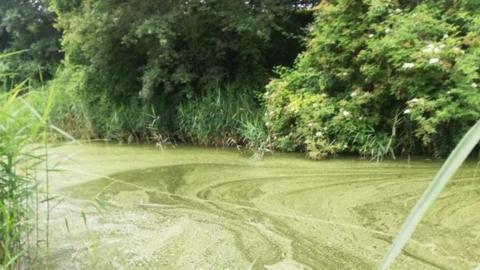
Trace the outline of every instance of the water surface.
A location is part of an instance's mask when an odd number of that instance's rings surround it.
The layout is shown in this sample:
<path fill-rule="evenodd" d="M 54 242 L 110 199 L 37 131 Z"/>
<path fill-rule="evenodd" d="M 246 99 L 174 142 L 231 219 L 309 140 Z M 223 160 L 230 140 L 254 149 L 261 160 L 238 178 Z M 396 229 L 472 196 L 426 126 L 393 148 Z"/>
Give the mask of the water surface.
<path fill-rule="evenodd" d="M 259 161 L 253 160 L 235 151 L 209 148 L 179 147 L 163 151 L 147 146 L 80 145 L 54 149 L 56 160 L 62 160 L 63 171 L 51 176 L 51 188 L 58 197 L 51 213 L 51 247 L 49 253 L 49 264 L 56 269 L 250 269 L 373 269 L 386 251 L 409 211 L 433 177 L 442 162 L 419 159 L 412 161 L 388 161 L 377 163 L 355 158 L 342 158 L 316 162 L 306 160 L 299 154 L 276 154 Z M 421 224 L 392 269 L 471 269 L 480 262 L 480 181 L 476 173 L 476 163 L 470 162 L 462 168 Z"/>

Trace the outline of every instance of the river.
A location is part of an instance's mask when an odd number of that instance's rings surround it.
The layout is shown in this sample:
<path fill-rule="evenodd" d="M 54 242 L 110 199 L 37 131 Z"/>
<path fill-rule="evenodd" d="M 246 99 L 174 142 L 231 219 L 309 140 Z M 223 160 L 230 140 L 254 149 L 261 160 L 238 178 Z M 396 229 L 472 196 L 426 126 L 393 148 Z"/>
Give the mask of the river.
<path fill-rule="evenodd" d="M 64 146 L 52 149 L 51 164 L 59 162 L 61 170 L 50 173 L 50 191 L 55 198 L 50 204 L 50 210 L 48 265 L 54 269 L 348 269 L 373 269 L 385 253 L 408 213 L 440 167 L 442 162 L 419 158 L 411 160 L 386 161 L 379 163 L 352 157 L 315 161 L 306 160 L 301 154 L 275 154 L 256 161 L 233 149 L 209 148 L 182 146 L 160 150 L 151 146 L 131 146 L 92 144 Z M 480 262 L 480 180 L 476 171 L 477 163 L 472 161 L 465 164 L 425 217 L 392 269 L 471 269 Z"/>

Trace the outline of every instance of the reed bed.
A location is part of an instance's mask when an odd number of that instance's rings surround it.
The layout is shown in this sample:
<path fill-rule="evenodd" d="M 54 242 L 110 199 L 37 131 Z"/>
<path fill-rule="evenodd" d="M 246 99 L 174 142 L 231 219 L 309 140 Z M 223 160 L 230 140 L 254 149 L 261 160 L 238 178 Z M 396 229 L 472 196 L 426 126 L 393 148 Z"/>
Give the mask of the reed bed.
<path fill-rule="evenodd" d="M 41 110 L 37 110 L 26 101 L 29 88 L 26 81 L 7 91 L 6 89 L 0 90 L 0 269 L 23 269 L 38 257 L 37 251 L 42 242 L 48 246 L 48 213 L 46 222 L 40 222 L 38 212 L 39 208 L 45 204 L 49 209 L 48 184 L 48 161 L 47 157 L 48 119 L 48 113 L 53 101 L 53 92 L 50 92 Z M 40 224 L 46 224 L 46 228 L 39 228 Z M 45 179 L 42 184 L 39 179 Z"/>

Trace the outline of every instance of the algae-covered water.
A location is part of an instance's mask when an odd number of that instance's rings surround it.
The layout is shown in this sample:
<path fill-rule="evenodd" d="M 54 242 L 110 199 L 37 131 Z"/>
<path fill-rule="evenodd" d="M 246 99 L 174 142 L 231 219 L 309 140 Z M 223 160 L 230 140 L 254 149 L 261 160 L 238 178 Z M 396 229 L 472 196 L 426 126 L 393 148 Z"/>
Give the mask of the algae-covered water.
<path fill-rule="evenodd" d="M 52 160 L 61 161 L 63 171 L 50 174 L 51 192 L 58 197 L 51 203 L 49 265 L 53 269 L 373 269 L 383 256 L 406 216 L 441 165 L 440 161 L 425 160 L 372 162 L 355 158 L 342 158 L 316 162 L 305 160 L 302 155 L 276 154 L 259 161 L 250 159 L 236 151 L 208 148 L 178 147 L 161 151 L 153 147 L 136 146 L 82 145 L 55 148 Z M 392 269 L 470 269 L 480 263 L 480 180 L 476 172 L 476 162 L 470 162 L 465 165 L 435 203 Z"/>

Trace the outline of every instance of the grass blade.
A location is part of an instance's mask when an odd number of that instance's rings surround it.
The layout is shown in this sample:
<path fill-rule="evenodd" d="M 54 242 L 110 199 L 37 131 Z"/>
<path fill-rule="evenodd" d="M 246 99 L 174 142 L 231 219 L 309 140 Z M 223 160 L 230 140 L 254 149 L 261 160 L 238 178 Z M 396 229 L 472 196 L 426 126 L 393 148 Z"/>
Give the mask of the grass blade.
<path fill-rule="evenodd" d="M 70 228 L 69 223 L 67 218 L 65 217 L 64 219 L 66 228 L 68 233 L 70 233 Z"/>
<path fill-rule="evenodd" d="M 88 228 L 87 218 L 86 215 L 84 211 L 81 211 L 82 218 L 85 228 L 89 229 Z"/>
<path fill-rule="evenodd" d="M 24 49 L 26 50 L 13 51 L 15 52 L 4 53 L 0 54 L 0 59 L 6 58 L 16 55 L 21 54 L 25 52 L 29 51 L 29 49 Z"/>
<path fill-rule="evenodd" d="M 50 125 L 50 128 L 54 130 L 63 136 L 68 139 L 72 142 L 79 144 L 75 138 L 66 132 L 59 128 L 54 125 Z"/>
<path fill-rule="evenodd" d="M 250 265 L 248 269 L 249 270 L 253 270 L 257 260 L 256 258 Z"/>
<path fill-rule="evenodd" d="M 450 179 L 459 168 L 480 140 L 480 119 L 465 135 L 455 148 L 436 175 L 434 179 L 410 213 L 403 226 L 389 250 L 386 254 L 378 269 L 383 270 L 388 269 L 412 235 L 420 221 L 427 211 L 433 202 L 444 188 Z"/>

